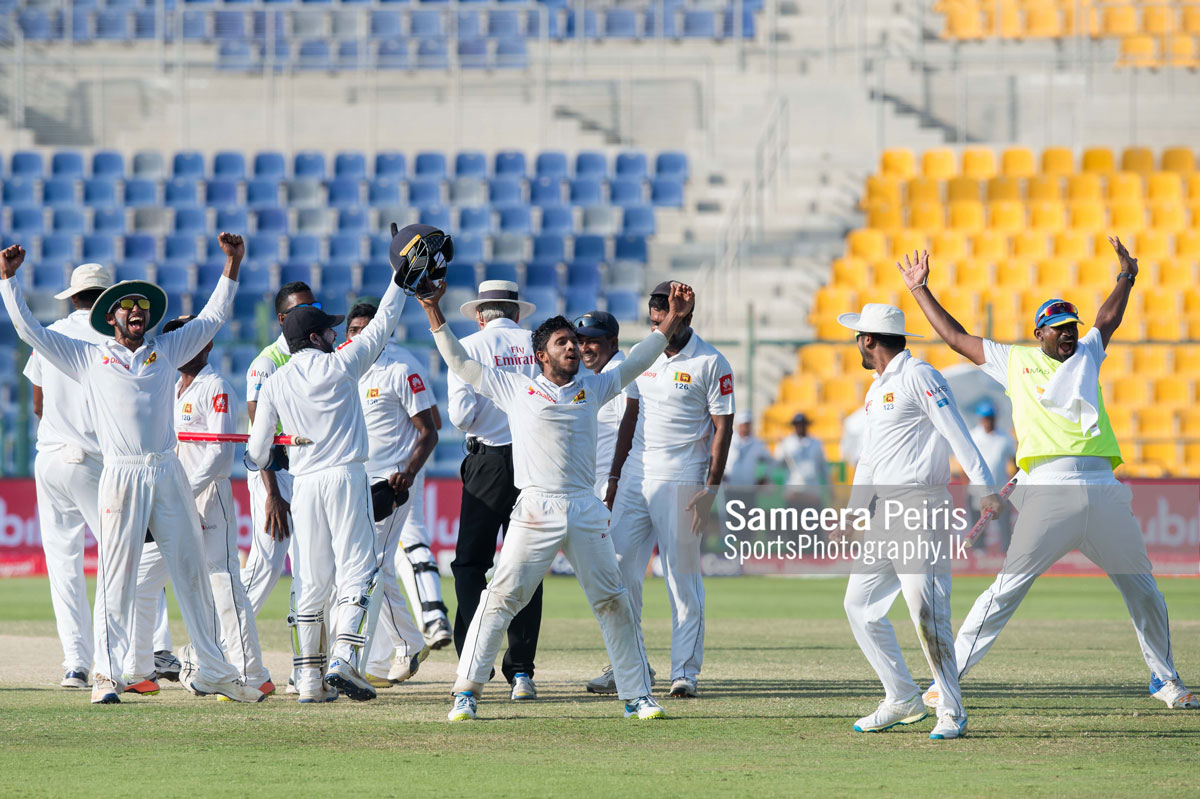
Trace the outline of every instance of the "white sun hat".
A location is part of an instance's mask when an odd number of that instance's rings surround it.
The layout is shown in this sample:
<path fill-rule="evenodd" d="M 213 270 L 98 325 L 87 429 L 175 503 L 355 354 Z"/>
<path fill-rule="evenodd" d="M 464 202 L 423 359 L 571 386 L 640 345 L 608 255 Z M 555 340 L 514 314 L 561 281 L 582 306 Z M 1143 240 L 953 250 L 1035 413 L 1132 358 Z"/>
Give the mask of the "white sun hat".
<path fill-rule="evenodd" d="M 864 304 L 861 313 L 847 313 L 839 315 L 836 321 L 843 326 L 860 333 L 872 333 L 920 338 L 925 336 L 905 331 L 905 313 L 900 309 L 890 305 L 875 303 Z"/>
<path fill-rule="evenodd" d="M 477 299 L 463 303 L 460 307 L 460 312 L 469 319 L 474 320 L 477 307 L 481 304 L 489 302 L 508 302 L 518 305 L 520 317 L 528 317 L 537 309 L 533 303 L 518 299 L 518 287 L 515 282 L 503 280 L 486 280 L 479 284 Z"/>

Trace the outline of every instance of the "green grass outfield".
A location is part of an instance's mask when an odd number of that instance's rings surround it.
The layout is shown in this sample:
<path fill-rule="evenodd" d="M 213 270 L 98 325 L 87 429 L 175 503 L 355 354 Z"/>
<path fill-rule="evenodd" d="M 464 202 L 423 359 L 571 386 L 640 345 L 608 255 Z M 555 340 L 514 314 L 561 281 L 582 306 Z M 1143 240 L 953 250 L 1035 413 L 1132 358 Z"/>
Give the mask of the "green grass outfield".
<path fill-rule="evenodd" d="M 869 735 L 851 733 L 852 721 L 872 710 L 882 691 L 851 636 L 841 607 L 845 581 L 732 578 L 708 580 L 707 651 L 700 700 L 663 702 L 671 718 L 658 724 L 623 720 L 619 701 L 584 694 L 583 683 L 606 661 L 599 632 L 573 579 L 547 579 L 536 703 L 512 703 L 500 688 L 485 694 L 477 723 L 446 723 L 453 656 L 436 652 L 413 682 L 384 692 L 376 703 L 300 706 L 280 693 L 257 707 L 193 698 L 173 684 L 156 697 L 136 697 L 118 706 L 92 707 L 87 695 L 17 678 L 27 654 L 6 650 L 0 660 L 0 795 L 383 797 L 472 796 L 907 796 L 1196 797 L 1200 712 L 1169 711 L 1146 693 L 1148 675 L 1122 601 L 1112 584 L 1102 579 L 1041 579 L 989 656 L 963 684 L 971 734 L 960 741 L 930 742 L 931 719 L 900 731 Z M 54 636 L 47 585 L 44 580 L 0 580 L 0 635 L 43 653 L 42 672 L 57 675 L 58 643 L 28 638 Z M 1185 679 L 1200 683 L 1200 580 L 1166 579 L 1160 582 L 1172 611 L 1175 659 Z M 651 659 L 663 677 L 668 670 L 669 614 L 662 580 L 648 582 L 646 636 Z M 287 593 L 277 590 L 262 622 L 265 648 L 282 654 L 287 645 L 282 619 Z M 922 682 L 929 677 L 901 599 L 892 613 L 911 668 Z M 963 578 L 955 580 L 955 626 L 988 581 Z"/>

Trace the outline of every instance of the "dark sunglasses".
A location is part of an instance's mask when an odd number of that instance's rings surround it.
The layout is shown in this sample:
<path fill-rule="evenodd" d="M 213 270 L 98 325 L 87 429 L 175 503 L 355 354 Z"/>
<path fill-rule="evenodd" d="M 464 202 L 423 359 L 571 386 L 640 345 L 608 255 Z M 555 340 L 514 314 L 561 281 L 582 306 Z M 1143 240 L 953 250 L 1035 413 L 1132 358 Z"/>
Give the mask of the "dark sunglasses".
<path fill-rule="evenodd" d="M 150 301 L 146 298 L 136 298 L 126 297 L 114 302 L 110 309 L 110 313 L 115 311 L 118 307 L 125 310 L 129 310 L 134 309 L 135 305 L 143 310 L 149 310 L 151 305 Z"/>
<path fill-rule="evenodd" d="M 1043 309 L 1036 320 L 1039 324 L 1043 319 L 1060 314 L 1067 313 L 1078 316 L 1078 311 L 1076 306 L 1069 302 L 1061 301 L 1052 304 Z"/>
<path fill-rule="evenodd" d="M 586 315 L 575 320 L 573 324 L 577 328 L 600 328 L 607 329 L 605 324 L 604 324 L 599 320 L 589 315 Z"/>

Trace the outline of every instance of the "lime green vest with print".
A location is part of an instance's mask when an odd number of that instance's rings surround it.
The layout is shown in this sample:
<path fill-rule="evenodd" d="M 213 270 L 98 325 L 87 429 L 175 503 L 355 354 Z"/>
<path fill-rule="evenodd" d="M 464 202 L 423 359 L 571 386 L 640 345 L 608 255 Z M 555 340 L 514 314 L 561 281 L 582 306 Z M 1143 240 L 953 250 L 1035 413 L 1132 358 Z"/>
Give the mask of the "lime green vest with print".
<path fill-rule="evenodd" d="M 285 353 L 278 347 L 276 343 L 272 343 L 261 352 L 258 357 L 266 357 L 274 363 L 277 369 L 287 363 L 290 359 L 290 354 Z M 282 423 L 277 421 L 276 432 L 277 436 L 283 432 Z M 249 427 L 252 429 L 252 422 Z"/>
<path fill-rule="evenodd" d="M 1098 420 L 1095 428 L 1085 431 L 1080 425 L 1042 406 L 1038 400 L 1052 376 L 1062 364 L 1046 355 L 1039 347 L 1013 346 L 1010 351 L 1008 370 L 1008 394 L 1012 401 L 1014 427 L 1018 439 L 1017 462 L 1019 467 L 1026 470 L 1034 459 L 1058 456 L 1095 456 L 1108 458 L 1115 469 L 1123 462 L 1118 443 L 1106 412 L 1102 391 L 1098 391 Z"/>

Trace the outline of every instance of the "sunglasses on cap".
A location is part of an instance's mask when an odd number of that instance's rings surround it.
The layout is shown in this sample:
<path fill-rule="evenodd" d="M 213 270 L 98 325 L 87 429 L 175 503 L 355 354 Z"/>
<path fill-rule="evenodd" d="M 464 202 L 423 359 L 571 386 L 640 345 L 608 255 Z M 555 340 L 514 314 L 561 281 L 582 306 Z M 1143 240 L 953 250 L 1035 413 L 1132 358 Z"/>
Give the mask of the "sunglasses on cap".
<path fill-rule="evenodd" d="M 322 303 L 318 301 L 315 301 L 311 303 L 299 303 L 288 309 L 288 310 L 285 314 L 289 313 L 297 308 L 306 307 L 313 307 L 317 309 L 322 309 Z"/>
<path fill-rule="evenodd" d="M 1064 301 L 1060 301 L 1051 304 L 1042 310 L 1037 317 L 1035 326 L 1040 326 L 1042 320 L 1054 316 L 1061 314 L 1069 314 L 1078 316 L 1078 309 L 1074 304 Z"/>
<path fill-rule="evenodd" d="M 577 328 L 598 328 L 607 329 L 607 325 L 601 321 L 589 315 L 586 315 L 575 320 L 573 324 Z"/>
<path fill-rule="evenodd" d="M 109 312 L 113 312 L 118 309 L 131 310 L 136 306 L 144 310 L 149 310 L 151 306 L 150 300 L 143 297 L 133 298 L 135 297 L 125 297 L 113 303 Z"/>

